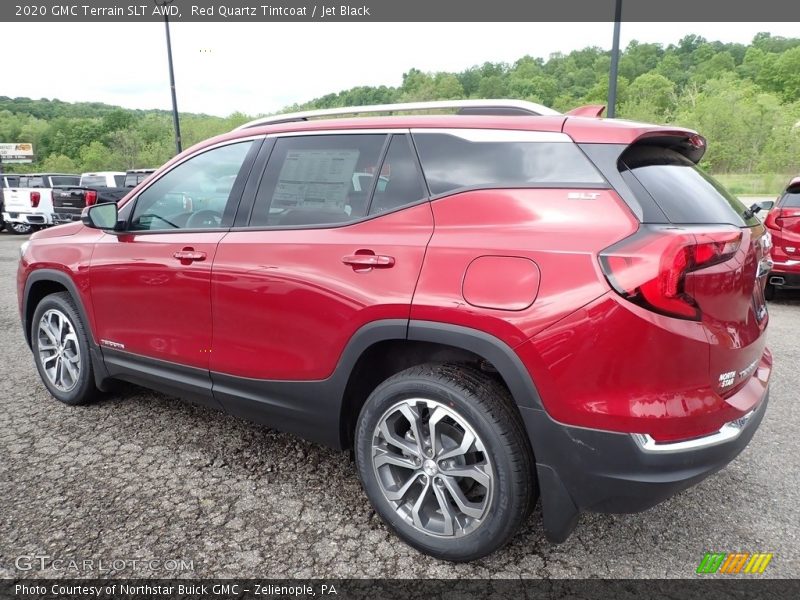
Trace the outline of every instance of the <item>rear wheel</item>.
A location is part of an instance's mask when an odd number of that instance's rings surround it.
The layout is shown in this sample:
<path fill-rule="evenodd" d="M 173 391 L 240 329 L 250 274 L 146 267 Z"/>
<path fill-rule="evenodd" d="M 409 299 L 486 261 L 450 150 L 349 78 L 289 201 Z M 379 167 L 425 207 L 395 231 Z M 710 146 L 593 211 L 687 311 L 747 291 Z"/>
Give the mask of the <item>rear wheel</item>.
<path fill-rule="evenodd" d="M 408 369 L 388 379 L 372 393 L 362 409 L 356 431 L 356 463 L 363 486 L 377 512 L 390 529 L 408 544 L 434 557 L 455 561 L 471 560 L 487 555 L 507 543 L 527 516 L 537 493 L 531 453 L 521 424 L 505 388 L 482 372 L 458 365 L 429 364 Z"/>
<path fill-rule="evenodd" d="M 66 404 L 73 405 L 83 404 L 93 399 L 97 393 L 94 378 L 87 332 L 73 301 L 71 296 L 65 292 L 48 295 L 40 302 L 35 311 L 31 325 L 31 342 L 37 369 L 43 382 L 53 397 Z"/>
<path fill-rule="evenodd" d="M 26 223 L 14 222 L 10 222 L 6 224 L 6 225 L 10 232 L 19 235 L 23 235 L 31 233 L 33 229 L 32 225 Z"/>

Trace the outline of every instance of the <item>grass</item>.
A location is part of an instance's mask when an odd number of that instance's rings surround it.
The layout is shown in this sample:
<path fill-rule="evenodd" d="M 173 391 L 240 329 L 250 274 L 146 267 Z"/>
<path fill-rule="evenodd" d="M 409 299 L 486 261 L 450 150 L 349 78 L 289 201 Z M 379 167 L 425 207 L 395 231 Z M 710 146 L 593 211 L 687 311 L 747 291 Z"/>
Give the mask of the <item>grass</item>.
<path fill-rule="evenodd" d="M 722 173 L 718 174 L 713 174 L 714 178 L 721 182 L 731 193 L 738 195 L 762 195 L 777 196 L 785 187 L 793 176 L 789 174 L 771 173 L 754 174 L 740 173 Z"/>

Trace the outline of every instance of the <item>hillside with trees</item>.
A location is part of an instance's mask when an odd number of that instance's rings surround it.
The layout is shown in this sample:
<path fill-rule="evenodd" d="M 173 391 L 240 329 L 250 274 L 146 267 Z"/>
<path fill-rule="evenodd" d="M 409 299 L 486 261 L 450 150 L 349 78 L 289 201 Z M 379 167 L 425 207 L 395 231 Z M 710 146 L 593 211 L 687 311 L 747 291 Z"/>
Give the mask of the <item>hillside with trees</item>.
<path fill-rule="evenodd" d="M 788 39 L 761 32 L 749 45 L 708 41 L 690 34 L 677 44 L 667 45 L 631 42 L 621 55 L 618 114 L 620 118 L 681 125 L 699 130 L 709 139 L 709 149 L 703 161 L 704 167 L 719 174 L 775 174 L 779 178 L 800 173 L 800 39 Z M 174 151 L 170 112 L 131 110 L 101 104 L 0 97 L 0 141 L 32 141 L 40 161 L 24 170 L 77 171 L 157 166 L 169 159 Z M 358 87 L 323 96 L 303 104 L 287 107 L 286 111 L 354 105 L 459 98 L 518 98 L 538 102 L 564 111 L 586 103 L 606 103 L 611 52 L 592 47 L 565 54 L 556 53 L 545 59 L 524 56 L 512 64 L 488 62 L 457 73 L 409 70 L 398 87 Z M 192 114 L 180 115 L 185 146 L 230 129 L 250 118 L 238 112 L 226 118 Z"/>

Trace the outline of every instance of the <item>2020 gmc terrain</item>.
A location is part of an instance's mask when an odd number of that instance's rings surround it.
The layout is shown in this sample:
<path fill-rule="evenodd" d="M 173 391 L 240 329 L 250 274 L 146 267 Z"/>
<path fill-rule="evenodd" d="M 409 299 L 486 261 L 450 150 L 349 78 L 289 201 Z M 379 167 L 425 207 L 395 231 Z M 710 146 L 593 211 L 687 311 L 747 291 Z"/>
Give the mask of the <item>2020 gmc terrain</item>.
<path fill-rule="evenodd" d="M 544 531 L 553 542 L 566 539 L 582 511 L 626 512 L 646 509 L 723 467 L 747 445 L 765 414 L 772 360 L 764 342 L 768 318 L 763 292 L 770 267 L 770 237 L 758 219 L 697 166 L 706 142 L 694 130 L 588 117 L 591 108 L 562 114 L 532 103 L 486 100 L 335 109 L 260 119 L 183 152 L 120 202 L 87 207 L 81 221 L 38 232 L 24 245 L 17 279 L 23 326 L 42 380 L 55 398 L 70 405 L 88 402 L 114 378 L 149 386 L 339 448 L 352 449 L 364 491 L 387 526 L 420 551 L 449 560 L 471 560 L 505 545 L 541 497 Z M 454 109 L 459 113 L 325 119 L 350 113 L 422 111 Z"/>

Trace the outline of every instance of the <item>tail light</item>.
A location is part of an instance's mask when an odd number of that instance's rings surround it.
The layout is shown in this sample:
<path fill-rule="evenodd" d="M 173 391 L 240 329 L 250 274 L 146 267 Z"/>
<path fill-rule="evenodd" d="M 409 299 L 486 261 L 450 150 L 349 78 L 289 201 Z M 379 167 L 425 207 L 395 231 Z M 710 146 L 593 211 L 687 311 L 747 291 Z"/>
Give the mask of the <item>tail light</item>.
<path fill-rule="evenodd" d="M 686 290 L 685 279 L 688 273 L 726 261 L 736 253 L 742 240 L 742 232 L 735 228 L 721 228 L 714 231 L 663 226 L 642 226 L 635 234 L 601 252 L 599 258 L 601 267 L 609 283 L 616 292 L 631 302 L 658 313 L 673 317 L 698 321 L 701 316 L 697 303 Z"/>
<path fill-rule="evenodd" d="M 94 205 L 97 201 L 98 196 L 97 191 L 91 190 L 87 190 L 84 195 L 85 203 L 86 206 L 90 206 Z"/>
<path fill-rule="evenodd" d="M 33 191 L 35 192 L 30 192 L 30 203 L 32 208 L 38 208 L 41 199 L 41 195 L 40 192 L 37 192 Z"/>
<path fill-rule="evenodd" d="M 774 229 L 779 229 L 782 227 L 782 223 L 779 222 L 781 215 L 781 209 L 774 209 L 770 211 L 765 219 L 764 223 L 767 228 Z"/>

